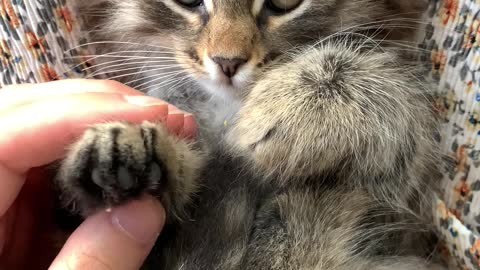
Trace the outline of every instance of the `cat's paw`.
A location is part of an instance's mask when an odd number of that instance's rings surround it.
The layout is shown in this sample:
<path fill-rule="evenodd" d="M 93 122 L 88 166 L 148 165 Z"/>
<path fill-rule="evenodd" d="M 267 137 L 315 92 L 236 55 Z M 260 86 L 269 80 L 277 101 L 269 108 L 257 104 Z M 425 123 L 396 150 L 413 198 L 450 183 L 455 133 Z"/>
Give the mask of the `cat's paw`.
<path fill-rule="evenodd" d="M 99 208 L 104 208 L 117 205 L 138 197 L 145 193 L 149 193 L 153 195 L 159 195 L 160 190 L 167 180 L 167 175 L 175 172 L 169 171 L 172 162 L 168 159 L 175 159 L 175 146 L 178 142 L 173 138 L 163 126 L 146 122 L 141 125 L 134 125 L 122 123 L 113 123 L 96 125 L 87 130 L 79 141 L 72 146 L 66 158 L 62 163 L 57 177 L 57 181 L 61 191 L 62 200 L 69 206 L 85 215 Z"/>
<path fill-rule="evenodd" d="M 409 156 L 408 152 L 421 142 L 427 144 L 431 113 L 425 100 L 423 90 L 411 73 L 404 71 L 393 53 L 371 50 L 367 52 L 340 44 L 328 43 L 314 48 L 307 48 L 296 56 L 287 64 L 274 66 L 259 79 L 248 94 L 227 135 L 227 140 L 235 149 L 235 153 L 241 153 L 252 161 L 255 166 L 269 175 L 276 175 L 286 179 L 296 176 L 307 177 L 324 174 L 338 169 L 340 164 L 356 174 L 367 175 L 380 174 L 392 168 L 398 167 L 398 157 Z"/>

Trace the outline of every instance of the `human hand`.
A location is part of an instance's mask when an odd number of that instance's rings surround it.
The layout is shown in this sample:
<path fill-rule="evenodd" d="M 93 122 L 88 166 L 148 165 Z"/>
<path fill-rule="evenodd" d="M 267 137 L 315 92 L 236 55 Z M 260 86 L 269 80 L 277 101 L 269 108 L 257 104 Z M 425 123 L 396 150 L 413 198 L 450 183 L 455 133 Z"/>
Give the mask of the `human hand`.
<path fill-rule="evenodd" d="M 109 121 L 126 121 L 139 123 L 145 120 L 164 121 L 171 132 L 186 137 L 195 137 L 196 127 L 193 117 L 160 100 L 144 96 L 143 94 L 116 82 L 87 80 L 66 80 L 56 82 L 32 85 L 10 86 L 0 90 L 0 265 L 0 269 L 45 269 L 51 262 L 50 269 L 120 269 L 131 270 L 139 268 L 150 251 L 164 223 L 164 209 L 154 198 L 146 197 L 113 209 L 109 212 L 103 211 L 92 216 L 82 223 L 69 238 L 58 255 L 50 254 L 54 244 L 49 241 L 55 232 L 52 211 L 52 195 L 48 193 L 50 177 L 40 168 L 62 158 L 68 145 L 74 141 L 89 125 Z"/>

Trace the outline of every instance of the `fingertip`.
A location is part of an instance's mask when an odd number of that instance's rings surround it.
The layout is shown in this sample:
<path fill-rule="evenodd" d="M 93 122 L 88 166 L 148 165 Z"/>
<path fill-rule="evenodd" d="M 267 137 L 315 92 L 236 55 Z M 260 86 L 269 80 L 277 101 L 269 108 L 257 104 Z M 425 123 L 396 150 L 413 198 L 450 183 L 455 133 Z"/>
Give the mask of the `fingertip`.
<path fill-rule="evenodd" d="M 168 106 L 168 113 L 166 123 L 167 127 L 169 131 L 178 136 L 185 139 L 195 139 L 197 135 L 197 129 L 198 127 L 195 118 L 192 114 L 185 112 L 170 104 Z"/>

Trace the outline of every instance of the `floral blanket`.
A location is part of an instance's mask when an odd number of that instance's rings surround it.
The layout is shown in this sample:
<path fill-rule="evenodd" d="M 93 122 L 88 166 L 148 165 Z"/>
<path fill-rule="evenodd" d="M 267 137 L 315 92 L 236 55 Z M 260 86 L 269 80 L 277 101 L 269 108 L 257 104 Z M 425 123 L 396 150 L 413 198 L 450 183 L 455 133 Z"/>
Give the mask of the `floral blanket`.
<path fill-rule="evenodd" d="M 429 9 L 427 13 L 426 35 L 419 45 L 419 49 L 423 51 L 423 62 L 429 70 L 429 76 L 434 81 L 438 96 L 436 104 L 443 122 L 442 143 L 444 153 L 455 161 L 446 167 L 442 181 L 444 189 L 437 206 L 435 222 L 444 242 L 444 247 L 440 251 L 455 269 L 480 269 L 480 29 L 480 0 L 430 0 Z M 90 69 L 86 47 L 87 40 L 82 36 L 81 24 L 78 20 L 73 7 L 69 6 L 68 0 L 0 0 L 0 87 L 11 84 L 43 82 L 67 78 L 86 77 Z"/>
<path fill-rule="evenodd" d="M 425 52 L 422 59 L 429 69 L 429 75 L 435 83 L 438 96 L 436 104 L 438 110 L 443 121 L 442 144 L 444 153 L 452 159 L 454 163 L 447 163 L 442 181 L 443 191 L 436 210 L 437 215 L 436 223 L 445 243 L 445 247 L 442 252 L 457 269 L 480 269 L 480 88 L 480 0 L 436 0 L 430 2 L 430 7 L 427 14 L 428 20 L 425 40 L 418 46 Z"/>
<path fill-rule="evenodd" d="M 76 19 L 74 9 L 68 6 L 67 0 L 0 0 L 0 85 L 41 82 L 49 81 L 67 78 L 84 77 L 87 71 L 87 63 L 81 55 L 86 55 L 86 50 L 79 44 L 85 44 L 86 40 L 81 35 L 80 23 Z"/>

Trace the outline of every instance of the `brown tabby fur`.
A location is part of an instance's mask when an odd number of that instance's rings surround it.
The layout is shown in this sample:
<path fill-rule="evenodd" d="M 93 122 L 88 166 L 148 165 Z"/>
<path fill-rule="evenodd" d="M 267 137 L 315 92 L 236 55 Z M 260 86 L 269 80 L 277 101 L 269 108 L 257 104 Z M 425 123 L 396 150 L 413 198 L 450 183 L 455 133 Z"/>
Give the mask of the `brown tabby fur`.
<path fill-rule="evenodd" d="M 73 147 L 60 170 L 58 180 L 64 202 L 83 215 L 102 208 L 123 203 L 146 192 L 157 196 L 167 208 L 169 225 L 146 263 L 145 268 L 174 269 L 403 269 L 427 269 L 431 266 L 426 256 L 432 251 L 431 214 L 438 175 L 438 157 L 434 140 L 436 125 L 427 89 L 414 62 L 410 48 L 419 27 L 418 21 L 427 3 L 416 0 L 304 0 L 292 11 L 275 13 L 264 0 L 205 0 L 200 7 L 186 8 L 174 0 L 108 0 L 80 5 L 97 54 L 96 75 L 104 75 L 166 100 L 197 116 L 200 130 L 198 141 L 192 143 L 168 135 L 162 124 L 146 123 L 139 126 L 126 123 L 108 123 L 92 127 Z M 243 60 L 229 79 L 214 61 L 215 57 L 230 60 Z"/>

